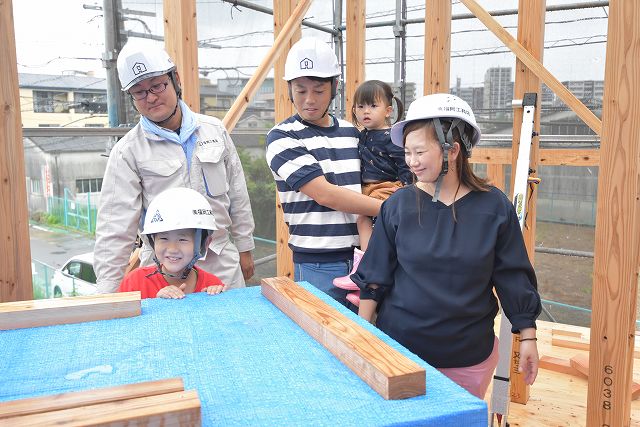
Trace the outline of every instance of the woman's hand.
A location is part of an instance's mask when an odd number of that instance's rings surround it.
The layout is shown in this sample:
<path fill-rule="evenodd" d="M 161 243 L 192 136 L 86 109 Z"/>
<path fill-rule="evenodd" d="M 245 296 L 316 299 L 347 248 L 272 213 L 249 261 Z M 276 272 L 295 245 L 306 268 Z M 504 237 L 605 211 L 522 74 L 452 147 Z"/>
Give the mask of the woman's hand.
<path fill-rule="evenodd" d="M 156 297 L 160 298 L 175 299 L 181 299 L 185 297 L 185 293 L 183 292 L 186 287 L 186 283 L 183 283 L 178 287 L 174 285 L 169 285 L 159 290 Z"/>
<path fill-rule="evenodd" d="M 535 339 L 520 338 L 525 340 L 520 342 L 520 357 L 518 371 L 524 375 L 524 382 L 529 385 L 533 384 L 537 376 L 539 363 L 539 357 L 537 349 L 537 343 Z"/>

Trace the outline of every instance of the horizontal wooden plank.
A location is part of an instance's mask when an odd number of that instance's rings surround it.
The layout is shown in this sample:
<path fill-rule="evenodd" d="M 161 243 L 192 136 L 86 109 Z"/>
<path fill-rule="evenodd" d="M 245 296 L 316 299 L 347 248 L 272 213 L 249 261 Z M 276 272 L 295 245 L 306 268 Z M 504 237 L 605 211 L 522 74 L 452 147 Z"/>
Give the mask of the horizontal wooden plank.
<path fill-rule="evenodd" d="M 469 159 L 470 163 L 479 164 L 498 164 L 500 165 L 511 164 L 512 160 L 512 153 L 511 148 L 495 148 L 475 147 L 473 150 L 472 155 Z"/>
<path fill-rule="evenodd" d="M 144 382 L 112 387 L 101 388 L 76 392 L 72 392 L 4 402 L 0 402 L 0 419 L 60 410 L 97 404 L 168 393 L 183 391 L 184 387 L 182 378 L 172 378 L 163 380 Z"/>
<path fill-rule="evenodd" d="M 402 399 L 425 394 L 425 370 L 416 363 L 408 359 L 383 341 L 290 279 L 285 277 L 262 279 L 261 293 L 368 384 L 385 399 Z"/>
<path fill-rule="evenodd" d="M 580 373 L 571 365 L 569 360 L 555 357 L 551 356 L 542 356 L 539 360 L 539 368 L 548 370 L 560 373 L 581 377 Z"/>
<path fill-rule="evenodd" d="M 569 330 L 558 328 L 552 328 L 551 332 L 552 336 L 565 336 L 581 338 L 584 337 L 582 333 L 578 331 Z"/>
<path fill-rule="evenodd" d="M 0 330 L 4 330 L 84 322 L 137 316 L 141 314 L 141 308 L 140 291 L 130 292 L 61 298 L 57 299 L 35 300 L 0 303 Z"/>
<path fill-rule="evenodd" d="M 600 149 L 541 149 L 540 154 L 539 165 L 544 166 L 558 165 L 563 166 L 598 166 L 600 162 Z"/>
<path fill-rule="evenodd" d="M 589 372 L 589 357 L 588 353 L 582 353 L 574 356 L 570 358 L 570 365 L 578 371 L 583 378 L 588 378 Z"/>
<path fill-rule="evenodd" d="M 598 166 L 600 161 L 600 151 L 597 149 L 547 149 L 539 149 L 540 156 L 539 163 L 540 166 Z M 499 148 L 477 147 L 473 149 L 473 154 L 469 159 L 471 163 L 478 164 L 489 164 L 510 165 L 512 162 L 512 152 L 511 148 Z"/>
<path fill-rule="evenodd" d="M 590 345 L 588 339 L 576 337 L 575 338 L 567 336 L 566 339 L 560 338 L 556 336 L 552 336 L 551 341 L 552 345 L 562 347 L 575 349 L 589 351 Z M 633 357 L 636 358 L 640 358 L 640 350 L 637 346 L 634 350 Z"/>
<path fill-rule="evenodd" d="M 199 426 L 201 421 L 200 401 L 196 390 L 190 390 L 142 397 L 60 410 L 9 418 L 0 420 L 0 425 L 16 427 L 39 426 L 103 426 L 112 425 L 143 426 L 156 425 L 181 427 L 186 426 Z"/>

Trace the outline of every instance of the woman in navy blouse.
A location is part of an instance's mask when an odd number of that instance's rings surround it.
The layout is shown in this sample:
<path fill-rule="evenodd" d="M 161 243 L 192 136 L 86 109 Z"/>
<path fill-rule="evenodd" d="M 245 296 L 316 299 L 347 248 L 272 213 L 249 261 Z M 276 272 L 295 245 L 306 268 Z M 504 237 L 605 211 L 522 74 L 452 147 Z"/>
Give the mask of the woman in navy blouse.
<path fill-rule="evenodd" d="M 406 161 L 417 179 L 416 184 L 399 189 L 383 204 L 367 251 L 359 267 L 350 278 L 361 288 L 359 315 L 371 322 L 377 313 L 376 326 L 475 395 L 483 398 L 498 360 L 498 348 L 493 326 L 498 307 L 494 289 L 512 326 L 512 332 L 520 334 L 520 368 L 528 384 L 534 383 L 538 368 L 535 321 L 541 309 L 535 273 L 528 258 L 522 235 L 513 205 L 502 192 L 474 174 L 468 161 L 472 148 L 480 140 L 480 131 L 469 105 L 458 97 L 447 94 L 435 94 L 416 99 L 408 109 L 407 119 L 394 125 L 390 133 L 393 143 L 404 148 Z"/>

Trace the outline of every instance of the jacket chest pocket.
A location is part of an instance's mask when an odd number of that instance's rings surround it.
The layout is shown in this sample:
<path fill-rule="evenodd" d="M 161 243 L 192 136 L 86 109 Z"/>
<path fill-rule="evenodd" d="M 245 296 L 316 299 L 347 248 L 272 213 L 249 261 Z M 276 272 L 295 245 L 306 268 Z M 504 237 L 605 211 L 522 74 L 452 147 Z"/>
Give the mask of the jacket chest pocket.
<path fill-rule="evenodd" d="M 225 164 L 223 155 L 224 151 L 224 146 L 214 147 L 204 152 L 196 154 L 201 166 L 202 172 L 204 191 L 209 197 L 216 197 L 227 193 L 229 189 Z"/>
<path fill-rule="evenodd" d="M 182 161 L 175 159 L 164 159 L 160 160 L 153 160 L 143 161 L 138 163 L 139 171 L 142 182 L 142 188 L 146 199 L 150 200 L 156 195 L 168 188 L 179 186 L 184 186 L 182 175 L 180 171 L 183 166 Z"/>

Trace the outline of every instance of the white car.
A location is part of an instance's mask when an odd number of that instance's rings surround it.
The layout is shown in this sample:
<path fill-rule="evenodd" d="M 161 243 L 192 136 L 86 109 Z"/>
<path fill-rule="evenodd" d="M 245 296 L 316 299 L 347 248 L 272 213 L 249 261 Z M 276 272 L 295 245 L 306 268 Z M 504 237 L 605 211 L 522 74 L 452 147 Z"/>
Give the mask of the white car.
<path fill-rule="evenodd" d="M 96 276 L 93 267 L 93 252 L 77 255 L 69 259 L 60 269 L 56 270 L 51 281 L 52 296 L 56 298 L 66 296 L 89 295 L 96 293 Z"/>

